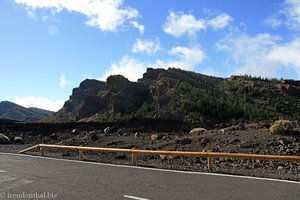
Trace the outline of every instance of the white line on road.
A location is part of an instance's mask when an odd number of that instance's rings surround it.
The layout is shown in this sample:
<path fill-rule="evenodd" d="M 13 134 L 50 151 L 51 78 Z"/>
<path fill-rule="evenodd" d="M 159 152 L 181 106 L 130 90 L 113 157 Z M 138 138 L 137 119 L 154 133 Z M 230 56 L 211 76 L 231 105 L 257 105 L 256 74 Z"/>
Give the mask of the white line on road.
<path fill-rule="evenodd" d="M 0 173 L 6 173 L 8 171 L 0 170 Z"/>
<path fill-rule="evenodd" d="M 9 182 L 17 180 L 17 178 L 5 176 L 6 177 L 0 177 L 0 182 L 1 184 L 7 182 Z"/>
<path fill-rule="evenodd" d="M 22 185 L 33 183 L 35 181 L 25 180 L 27 179 L 18 180 L 15 178 L 11 178 L 13 177 L 9 178 L 8 178 L 1 180 L 0 181 L 1 184 L 0 191 L 4 191 L 9 189 L 16 188 Z"/>
<path fill-rule="evenodd" d="M 128 195 L 124 195 L 125 199 L 126 198 L 137 200 L 150 200 L 148 199 L 139 197 Z"/>

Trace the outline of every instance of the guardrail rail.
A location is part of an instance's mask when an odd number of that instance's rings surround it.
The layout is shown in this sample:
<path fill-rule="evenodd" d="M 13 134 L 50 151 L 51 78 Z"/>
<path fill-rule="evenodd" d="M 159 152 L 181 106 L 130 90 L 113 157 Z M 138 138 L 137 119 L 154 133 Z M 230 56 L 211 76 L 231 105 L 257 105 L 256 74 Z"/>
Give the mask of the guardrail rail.
<path fill-rule="evenodd" d="M 132 165 L 137 165 L 137 155 L 141 154 L 142 155 L 167 155 L 174 156 L 195 157 L 205 157 L 208 159 L 207 166 L 209 171 L 212 171 L 213 165 L 213 158 L 234 158 L 244 160 L 244 159 L 253 160 L 260 160 L 277 161 L 300 162 L 300 156 L 291 156 L 275 155 L 253 154 L 232 153 L 216 152 L 210 152 L 212 151 L 204 152 L 199 152 L 177 151 L 151 150 L 128 149 L 110 148 L 93 147 L 77 146 L 53 145 L 47 144 L 40 144 L 33 146 L 18 152 L 19 154 L 24 153 L 30 151 L 34 149 L 39 149 L 43 157 L 44 155 L 45 149 L 54 149 L 71 150 L 75 150 L 79 151 L 79 160 L 84 160 L 84 151 L 110 152 L 113 153 L 126 153 L 131 154 L 131 161 Z"/>

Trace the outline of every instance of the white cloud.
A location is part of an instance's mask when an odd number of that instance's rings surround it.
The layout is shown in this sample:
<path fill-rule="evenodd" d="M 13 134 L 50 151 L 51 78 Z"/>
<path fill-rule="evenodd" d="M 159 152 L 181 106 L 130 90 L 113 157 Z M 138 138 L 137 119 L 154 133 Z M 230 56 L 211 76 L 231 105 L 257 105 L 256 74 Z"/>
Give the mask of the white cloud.
<path fill-rule="evenodd" d="M 283 0 L 282 4 L 280 4 L 281 8 L 281 9 L 274 14 L 266 18 L 264 21 L 265 24 L 270 26 L 274 28 L 277 28 L 283 25 L 285 25 L 288 29 L 295 30 L 300 30 L 300 1 L 298 0 Z"/>
<path fill-rule="evenodd" d="M 143 34 L 145 29 L 144 25 L 142 25 L 136 21 L 131 21 L 131 24 L 136 28 L 139 30 L 140 34 Z"/>
<path fill-rule="evenodd" d="M 111 64 L 111 68 L 105 72 L 105 74 L 99 79 L 102 80 L 106 80 L 107 77 L 111 75 L 122 75 L 132 81 L 136 81 L 137 79 L 141 78 L 143 74 L 146 70 L 146 65 L 145 63 L 138 60 L 130 57 L 129 56 L 125 56 L 117 63 L 113 63 Z"/>
<path fill-rule="evenodd" d="M 104 31 L 115 31 L 122 25 L 129 20 L 139 17 L 139 12 L 135 9 L 128 6 L 123 5 L 124 0 L 78 0 L 74 1 L 64 0 L 15 0 L 16 3 L 26 6 L 28 10 L 45 9 L 50 9 L 53 13 L 57 13 L 65 10 L 72 12 L 83 14 L 87 17 L 87 21 L 84 23 L 89 26 L 96 27 Z"/>
<path fill-rule="evenodd" d="M 231 66 L 233 71 L 229 73 L 240 74 L 249 74 L 258 76 L 262 76 L 266 77 L 275 76 L 277 70 L 270 69 L 271 66 L 266 63 L 266 55 L 273 49 L 274 49 L 277 44 L 275 43 L 280 39 L 277 37 L 269 34 L 263 33 L 265 34 L 259 34 L 253 37 L 251 37 L 245 33 L 237 33 L 229 34 L 229 35 L 223 39 L 219 41 L 215 44 L 216 49 L 224 51 L 229 54 L 229 59 L 232 60 Z"/>
<path fill-rule="evenodd" d="M 175 56 L 179 58 L 179 60 L 168 62 L 169 67 L 181 68 L 182 69 L 189 70 L 193 70 L 195 66 L 203 61 L 205 57 L 205 53 L 198 47 L 190 47 L 176 46 L 178 47 L 173 47 L 169 52 L 170 55 Z"/>
<path fill-rule="evenodd" d="M 215 29 L 217 30 L 222 29 L 223 29 L 227 26 L 228 26 L 231 21 L 233 21 L 233 18 L 229 15 L 225 13 L 222 13 L 213 18 L 207 21 L 208 26 L 210 26 Z"/>
<path fill-rule="evenodd" d="M 169 51 L 169 55 L 175 58 L 166 60 L 157 60 L 152 63 L 147 63 L 134 58 L 128 56 L 124 56 L 117 64 L 113 63 L 110 69 L 99 79 L 104 80 L 110 75 L 115 75 L 120 74 L 132 81 L 136 81 L 137 79 L 142 78 L 142 76 L 145 72 L 147 67 L 154 68 L 178 68 L 186 70 L 194 70 L 195 66 L 203 61 L 205 57 L 204 53 L 200 47 L 186 47 L 178 46 L 173 48 Z"/>
<path fill-rule="evenodd" d="M 185 70 L 194 70 L 197 64 L 200 64 L 205 58 L 205 54 L 200 47 L 196 47 L 196 46 L 192 47 L 176 46 L 178 47 L 174 47 L 168 52 L 170 57 L 174 57 L 167 60 L 156 60 L 156 62 L 152 64 L 148 65 L 148 67 L 155 68 L 166 68 L 164 69 L 171 68 L 179 68 Z"/>
<path fill-rule="evenodd" d="M 237 34 L 230 34 L 222 40 L 218 41 L 215 45 L 216 49 L 226 52 L 232 62 L 231 64 L 233 68 L 231 73 L 238 74 L 249 74 L 258 76 L 269 77 L 281 77 L 282 72 L 288 69 L 297 72 L 300 78 L 300 57 L 298 56 L 300 51 L 300 38 L 296 38 L 290 42 L 281 44 L 281 38 L 280 37 L 265 33 L 258 34 L 252 37 L 244 33 L 239 33 Z"/>
<path fill-rule="evenodd" d="M 189 14 L 185 14 L 181 13 L 177 14 L 174 11 L 170 12 L 166 22 L 163 26 L 165 33 L 169 34 L 175 37 L 179 37 L 185 35 L 192 37 L 196 35 L 196 33 L 202 30 L 206 29 L 205 20 L 203 19 L 199 19 L 197 20 L 193 15 Z"/>
<path fill-rule="evenodd" d="M 150 55 L 160 50 L 160 44 L 158 39 L 157 38 L 153 40 L 145 40 L 137 39 L 135 44 L 134 44 L 132 48 L 132 52 L 136 53 L 141 52 L 148 53 L 146 54 Z"/>
<path fill-rule="evenodd" d="M 299 54 L 300 50 L 300 38 L 297 38 L 292 41 L 288 43 L 281 45 L 278 46 L 268 53 L 267 58 L 269 61 L 275 63 L 276 65 L 294 69 L 298 74 L 298 77 L 300 77 L 300 58 Z"/>
<path fill-rule="evenodd" d="M 299 30 L 300 28 L 300 1 L 298 0 L 285 0 L 284 5 L 285 3 L 285 8 L 281 11 L 287 18 L 287 24 L 289 28 Z"/>
<path fill-rule="evenodd" d="M 263 55 L 270 51 L 276 44 L 276 42 L 279 38 L 276 36 L 271 35 L 266 33 L 260 34 L 255 35 L 257 36 L 251 37 L 245 33 L 240 33 L 242 34 L 235 35 L 230 34 L 216 43 L 215 47 L 219 50 L 223 50 L 229 53 L 229 54 L 234 60 L 238 62 L 242 60 L 244 60 L 248 63 L 252 60 L 257 60 L 260 56 L 260 54 Z"/>
<path fill-rule="evenodd" d="M 56 36 L 58 34 L 59 30 L 57 26 L 53 25 L 52 25 L 48 27 L 48 31 L 47 29 L 49 35 L 52 36 Z"/>
<path fill-rule="evenodd" d="M 36 14 L 34 12 L 30 10 L 28 10 L 27 13 L 26 13 L 29 18 L 36 20 L 37 18 Z"/>
<path fill-rule="evenodd" d="M 233 21 L 233 18 L 229 15 L 225 13 L 222 13 L 210 19 L 203 19 L 205 18 L 196 19 L 196 17 L 191 14 L 177 13 L 176 13 L 172 11 L 168 14 L 167 20 L 163 26 L 163 28 L 164 32 L 171 35 L 175 37 L 180 37 L 184 35 L 188 35 L 190 37 L 194 37 L 198 32 L 202 30 L 206 30 L 208 28 L 213 28 L 214 30 L 218 30 L 223 29 L 227 26 L 228 26 L 231 21 Z"/>
<path fill-rule="evenodd" d="M 29 97 L 17 97 L 12 101 L 15 103 L 24 107 L 35 107 L 47 110 L 53 111 L 57 111 L 61 108 L 63 107 L 64 101 L 62 100 L 51 100 L 46 98 L 42 98 L 31 96 L 27 96 Z"/>
<path fill-rule="evenodd" d="M 43 16 L 42 19 L 45 23 L 49 18 L 49 16 Z"/>
<path fill-rule="evenodd" d="M 66 80 L 65 74 L 61 74 L 59 78 L 59 83 L 61 87 L 65 87 L 66 85 L 70 84 L 70 82 Z"/>
<path fill-rule="evenodd" d="M 280 27 L 283 23 L 283 22 L 279 17 L 275 16 L 269 16 L 271 17 L 267 17 L 264 21 L 265 24 L 271 27 L 275 28 Z"/>

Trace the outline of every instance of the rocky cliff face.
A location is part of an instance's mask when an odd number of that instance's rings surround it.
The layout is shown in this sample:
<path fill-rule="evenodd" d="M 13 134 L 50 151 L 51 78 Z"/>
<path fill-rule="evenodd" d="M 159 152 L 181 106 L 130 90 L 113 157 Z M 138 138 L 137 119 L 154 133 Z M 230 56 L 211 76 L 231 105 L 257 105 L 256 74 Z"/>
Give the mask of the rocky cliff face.
<path fill-rule="evenodd" d="M 136 82 L 132 82 L 120 75 L 111 76 L 107 78 L 107 83 L 94 80 L 86 80 L 81 83 L 79 88 L 75 88 L 69 100 L 65 103 L 64 107 L 51 118 L 52 121 L 89 120 L 95 121 L 102 120 L 115 120 L 123 117 L 128 118 L 149 118 L 172 119 L 181 120 L 198 123 L 206 121 L 219 120 L 245 120 L 268 119 L 276 117 L 289 117 L 295 118 L 300 117 L 300 86 L 299 81 L 253 78 L 246 76 L 233 76 L 227 79 L 214 77 L 178 69 L 153 69 L 149 68 L 143 76 L 143 77 Z"/>
<path fill-rule="evenodd" d="M 66 101 L 62 109 L 60 110 L 52 116 L 49 120 L 52 121 L 75 121 L 78 111 L 81 106 L 86 98 L 89 97 L 97 96 L 100 92 L 106 89 L 106 83 L 101 81 L 95 80 L 87 79 L 80 83 L 80 84 L 78 88 L 74 88 L 70 97 L 68 101 Z"/>
<path fill-rule="evenodd" d="M 138 83 L 132 82 L 120 75 L 116 75 L 108 77 L 107 82 L 107 88 L 105 91 L 101 91 L 98 96 L 90 96 L 85 99 L 79 109 L 76 118 L 78 120 L 90 117 L 96 114 L 112 113 L 112 114 L 116 113 L 127 114 L 133 112 L 141 107 L 144 102 L 152 100 L 149 94 L 149 89 L 145 86 Z"/>

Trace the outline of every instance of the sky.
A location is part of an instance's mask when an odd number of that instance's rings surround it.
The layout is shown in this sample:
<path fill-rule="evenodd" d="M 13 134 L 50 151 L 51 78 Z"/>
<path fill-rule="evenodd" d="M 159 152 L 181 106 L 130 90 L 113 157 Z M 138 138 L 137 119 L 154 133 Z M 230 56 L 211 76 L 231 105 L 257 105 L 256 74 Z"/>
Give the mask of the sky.
<path fill-rule="evenodd" d="M 135 81 L 142 76 L 148 67 L 157 68 L 166 68 L 173 67 L 219 77 L 228 77 L 232 75 L 247 75 L 275 78 L 300 79 L 300 0 L 245 0 L 241 1 L 231 0 L 127 0 L 0 0 L 0 101 L 9 100 L 26 107 L 37 107 L 54 111 L 59 110 L 72 93 L 72 89 L 79 86 L 80 82 L 87 78 L 105 80 L 109 75 L 122 74 L 130 80 Z"/>

